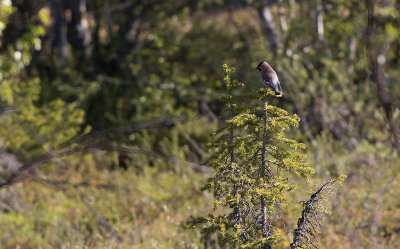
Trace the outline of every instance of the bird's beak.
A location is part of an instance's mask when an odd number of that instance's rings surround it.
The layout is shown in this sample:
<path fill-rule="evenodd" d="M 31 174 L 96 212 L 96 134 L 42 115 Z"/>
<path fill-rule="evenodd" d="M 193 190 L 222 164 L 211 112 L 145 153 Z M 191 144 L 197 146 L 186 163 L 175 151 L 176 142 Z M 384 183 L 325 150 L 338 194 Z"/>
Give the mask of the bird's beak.
<path fill-rule="evenodd" d="M 260 67 L 256 67 L 256 69 L 260 70 Z"/>

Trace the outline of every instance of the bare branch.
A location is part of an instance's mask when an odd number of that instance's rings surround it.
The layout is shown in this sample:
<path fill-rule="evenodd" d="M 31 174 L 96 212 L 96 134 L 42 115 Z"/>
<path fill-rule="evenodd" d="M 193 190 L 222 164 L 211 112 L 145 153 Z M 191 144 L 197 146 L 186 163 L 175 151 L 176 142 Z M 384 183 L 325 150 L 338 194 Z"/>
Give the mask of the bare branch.
<path fill-rule="evenodd" d="M 107 138 L 116 134 L 129 134 L 140 130 L 152 128 L 173 127 L 176 123 L 187 119 L 186 114 L 181 116 L 172 118 L 167 118 L 163 117 L 147 121 L 138 122 L 129 126 L 115 128 L 98 131 L 91 132 L 82 136 L 72 139 L 66 142 L 59 147 L 64 148 L 69 146 L 74 143 L 82 143 L 92 138 Z"/>
<path fill-rule="evenodd" d="M 314 244 L 313 239 L 317 241 L 319 240 L 318 236 L 318 232 L 322 225 L 320 221 L 326 213 L 324 205 L 327 200 L 327 195 L 333 194 L 336 189 L 335 184 L 337 183 L 341 184 L 345 177 L 346 176 L 341 176 L 337 179 L 326 181 L 315 193 L 313 193 L 308 201 L 300 201 L 303 205 L 302 215 L 299 219 L 297 224 L 297 228 L 293 232 L 293 241 L 290 245 L 291 249 L 303 248 L 305 247 L 310 248 L 314 248 L 318 249 L 318 247 Z M 313 238 L 311 240 L 310 236 Z"/>
<path fill-rule="evenodd" d="M 183 161 L 178 159 L 172 155 L 164 155 L 148 150 L 144 150 L 139 148 L 123 146 L 116 146 L 104 144 L 90 144 L 92 145 L 79 146 L 59 152 L 55 152 L 47 153 L 43 154 L 35 159 L 25 163 L 16 171 L 4 182 L 0 184 L 0 189 L 23 181 L 30 176 L 24 172 L 32 169 L 36 166 L 54 159 L 63 157 L 79 152 L 90 153 L 94 153 L 98 151 L 117 151 L 135 154 L 140 154 L 152 157 L 157 158 L 163 159 L 181 166 L 187 166 L 193 169 L 204 173 L 213 171 L 209 167 L 202 165 L 190 162 Z"/>

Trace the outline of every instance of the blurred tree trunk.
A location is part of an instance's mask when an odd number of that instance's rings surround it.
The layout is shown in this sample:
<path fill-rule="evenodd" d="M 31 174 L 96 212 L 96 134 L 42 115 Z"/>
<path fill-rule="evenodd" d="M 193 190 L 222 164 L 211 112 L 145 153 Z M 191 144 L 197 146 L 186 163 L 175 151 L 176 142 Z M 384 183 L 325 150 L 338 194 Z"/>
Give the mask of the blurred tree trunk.
<path fill-rule="evenodd" d="M 322 0 L 316 0 L 317 2 L 316 20 L 316 24 L 318 36 L 318 40 L 319 42 L 323 42 L 324 40 L 324 31 L 323 14 Z"/>
<path fill-rule="evenodd" d="M 84 61 L 85 57 L 89 54 L 88 47 L 91 37 L 87 16 L 86 7 L 86 0 L 69 0 L 71 12 L 71 20 L 68 26 L 68 39 L 72 46 L 77 57 L 77 63 L 79 64 Z"/>
<path fill-rule="evenodd" d="M 279 17 L 280 21 L 281 29 L 283 32 L 283 33 L 287 33 L 288 29 L 287 21 L 286 20 L 286 10 L 284 5 L 283 0 L 279 0 L 278 3 L 278 9 Z"/>
<path fill-rule="evenodd" d="M 104 66 L 105 66 L 101 54 L 100 34 L 100 30 L 102 21 L 101 11 L 97 11 L 101 8 L 101 1 L 97 0 L 94 0 L 92 4 L 93 4 L 93 9 L 94 9 L 93 13 L 94 21 L 94 30 L 92 35 L 91 56 L 90 60 L 92 60 L 98 62 L 94 64 L 94 71 L 102 71 Z"/>
<path fill-rule="evenodd" d="M 51 16 L 53 20 L 53 24 L 52 28 L 53 32 L 53 36 L 52 47 L 53 53 L 58 54 L 62 59 L 66 59 L 68 51 L 67 50 L 67 38 L 66 33 L 67 29 L 66 24 L 64 13 L 64 1 L 62 0 L 52 0 L 51 5 Z"/>
<path fill-rule="evenodd" d="M 375 19 L 374 12 L 374 7 L 375 1 L 371 0 L 366 0 L 366 4 L 368 16 L 368 19 L 366 31 L 366 46 L 368 58 L 370 66 L 372 80 L 376 83 L 377 87 L 377 96 L 384 110 L 387 121 L 388 121 L 393 141 L 393 145 L 400 153 L 399 134 L 398 128 L 395 122 L 393 116 L 393 111 L 394 107 L 392 99 L 386 88 L 385 77 L 385 64 L 387 56 L 387 52 L 389 45 L 388 37 L 382 42 L 379 43 L 379 39 L 377 39 L 377 33 L 381 34 L 383 28 L 377 28 L 378 23 Z M 385 25 L 385 22 L 379 22 L 379 25 Z"/>
<path fill-rule="evenodd" d="M 262 24 L 263 26 L 263 30 L 266 35 L 267 36 L 272 50 L 275 56 L 277 54 L 278 50 L 281 46 L 281 41 L 279 33 L 277 29 L 277 27 L 273 19 L 272 12 L 268 3 L 266 3 L 261 6 L 259 10 L 259 14 L 263 22 Z"/>

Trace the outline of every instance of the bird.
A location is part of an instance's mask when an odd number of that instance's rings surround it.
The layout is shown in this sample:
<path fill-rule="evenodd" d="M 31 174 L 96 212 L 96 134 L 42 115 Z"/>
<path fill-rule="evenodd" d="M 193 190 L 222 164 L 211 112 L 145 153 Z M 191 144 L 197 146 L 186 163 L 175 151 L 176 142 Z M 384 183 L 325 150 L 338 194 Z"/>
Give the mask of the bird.
<path fill-rule="evenodd" d="M 263 83 L 265 87 L 269 87 L 274 91 L 276 95 L 281 95 L 282 91 L 278 77 L 276 73 L 265 59 L 263 59 L 258 65 L 256 68 L 260 71 L 261 76 Z"/>

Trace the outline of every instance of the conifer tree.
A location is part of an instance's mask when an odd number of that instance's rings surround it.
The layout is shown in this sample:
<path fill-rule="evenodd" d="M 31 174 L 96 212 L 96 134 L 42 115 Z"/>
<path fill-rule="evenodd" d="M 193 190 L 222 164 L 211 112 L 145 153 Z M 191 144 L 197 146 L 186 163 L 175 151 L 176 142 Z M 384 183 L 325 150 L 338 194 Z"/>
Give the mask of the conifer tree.
<path fill-rule="evenodd" d="M 230 113 L 230 117 L 226 122 L 226 126 L 214 133 L 209 145 L 212 152 L 206 163 L 215 169 L 215 175 L 209 179 L 203 189 L 212 193 L 215 198 L 214 212 L 206 217 L 191 218 L 188 223 L 192 227 L 200 227 L 202 232 L 207 235 L 214 232 L 218 232 L 220 245 L 238 246 L 242 248 L 271 248 L 271 244 L 278 239 L 279 235 L 274 226 L 274 222 L 279 209 L 287 200 L 286 192 L 294 187 L 288 183 L 288 175 L 295 175 L 308 180 L 314 172 L 305 162 L 304 145 L 286 137 L 285 132 L 291 128 L 298 126 L 299 118 L 295 115 L 290 115 L 284 110 L 272 105 L 268 105 L 268 99 L 274 96 L 271 90 L 262 88 L 253 98 L 258 100 L 259 105 L 254 107 L 248 106 L 238 106 L 233 91 L 245 85 L 230 77 L 235 70 L 224 64 L 225 75 L 224 80 L 228 94 L 221 99 L 226 103 L 226 110 Z M 219 206 L 225 208 L 220 210 Z M 228 213 L 223 212 L 228 209 Z"/>

